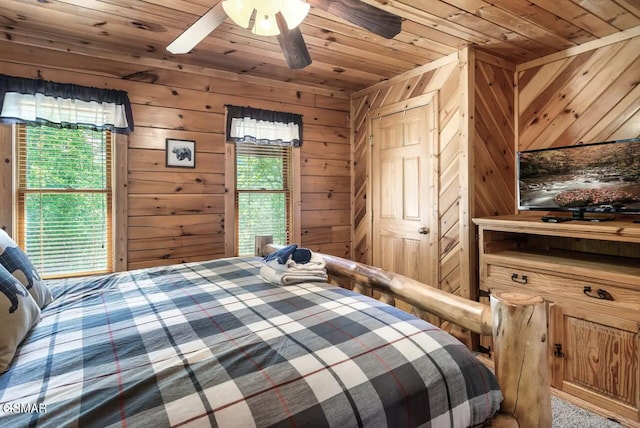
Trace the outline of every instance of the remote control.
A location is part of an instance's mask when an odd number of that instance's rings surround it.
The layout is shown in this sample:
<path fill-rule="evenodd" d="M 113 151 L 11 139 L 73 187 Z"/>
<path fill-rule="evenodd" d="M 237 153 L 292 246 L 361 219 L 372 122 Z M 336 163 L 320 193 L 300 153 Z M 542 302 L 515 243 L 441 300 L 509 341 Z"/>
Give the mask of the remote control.
<path fill-rule="evenodd" d="M 541 218 L 543 222 L 557 223 L 561 222 L 570 221 L 573 219 L 571 217 L 567 217 L 549 216 L 542 216 Z"/>

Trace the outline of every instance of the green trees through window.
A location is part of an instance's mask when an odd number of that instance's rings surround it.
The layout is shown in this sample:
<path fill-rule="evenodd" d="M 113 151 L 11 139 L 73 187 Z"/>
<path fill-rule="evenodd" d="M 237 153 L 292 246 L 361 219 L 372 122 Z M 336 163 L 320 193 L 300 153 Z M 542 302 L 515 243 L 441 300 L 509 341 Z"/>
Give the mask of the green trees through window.
<path fill-rule="evenodd" d="M 287 244 L 291 231 L 290 220 L 291 216 L 290 177 L 291 147 L 265 146 L 259 146 L 239 143 L 236 147 L 236 200 L 237 222 L 237 255 L 252 255 L 254 251 L 254 236 L 259 235 L 273 235 L 275 244 Z"/>
<path fill-rule="evenodd" d="M 111 213 L 111 134 L 107 131 L 96 131 L 85 129 L 60 129 L 43 126 L 21 126 L 18 133 L 19 175 L 18 185 L 19 241 L 42 276 L 60 276 L 111 271 L 111 266 Z"/>

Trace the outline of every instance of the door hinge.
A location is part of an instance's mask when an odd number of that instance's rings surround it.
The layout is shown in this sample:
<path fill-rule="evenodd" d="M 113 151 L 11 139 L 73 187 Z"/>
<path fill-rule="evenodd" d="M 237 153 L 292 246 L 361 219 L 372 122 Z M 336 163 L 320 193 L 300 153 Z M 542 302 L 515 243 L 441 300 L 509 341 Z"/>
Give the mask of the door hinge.
<path fill-rule="evenodd" d="M 478 293 L 479 297 L 490 297 L 490 292 L 486 290 L 480 289 L 479 289 Z"/>
<path fill-rule="evenodd" d="M 554 347 L 555 349 L 554 354 L 556 357 L 560 357 L 562 358 L 565 356 L 562 349 L 562 344 L 555 344 Z"/>

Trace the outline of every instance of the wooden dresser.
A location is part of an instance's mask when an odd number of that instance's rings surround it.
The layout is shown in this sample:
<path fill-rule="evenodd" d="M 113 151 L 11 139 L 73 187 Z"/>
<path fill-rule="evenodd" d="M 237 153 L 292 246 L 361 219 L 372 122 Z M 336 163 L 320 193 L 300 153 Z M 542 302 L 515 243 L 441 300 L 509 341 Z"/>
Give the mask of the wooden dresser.
<path fill-rule="evenodd" d="M 528 214 L 473 219 L 479 230 L 480 301 L 488 302 L 487 293 L 493 290 L 514 290 L 540 295 L 548 302 L 549 328 L 549 353 L 551 385 L 562 395 L 581 404 L 587 403 L 596 411 L 630 426 L 640 426 L 639 356 L 640 352 L 640 226 L 629 217 L 607 222 L 574 221 L 558 223 L 544 223 L 539 217 Z M 481 343 L 490 349 L 490 337 Z"/>

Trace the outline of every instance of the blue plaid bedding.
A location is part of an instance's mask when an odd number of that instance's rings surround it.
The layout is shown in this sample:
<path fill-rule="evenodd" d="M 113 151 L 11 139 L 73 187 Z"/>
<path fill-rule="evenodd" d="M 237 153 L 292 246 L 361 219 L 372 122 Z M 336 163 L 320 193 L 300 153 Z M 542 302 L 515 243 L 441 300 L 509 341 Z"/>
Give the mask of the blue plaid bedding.
<path fill-rule="evenodd" d="M 21 345 L 9 371 L 0 376 L 0 426 L 25 427 L 101 426 L 139 427 L 194 426 L 235 427 L 269 426 L 402 427 L 408 426 L 463 427 L 482 423 L 496 412 L 502 397 L 495 378 L 459 341 L 424 321 L 365 296 L 326 284 L 302 284 L 283 287 L 266 283 L 257 275 L 262 262 L 255 258 L 235 258 L 154 268 L 81 279 L 69 279 L 50 282 L 56 300 L 43 310 L 41 320 Z"/>

